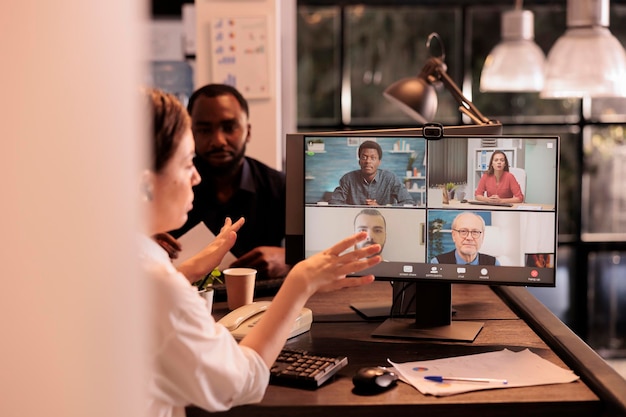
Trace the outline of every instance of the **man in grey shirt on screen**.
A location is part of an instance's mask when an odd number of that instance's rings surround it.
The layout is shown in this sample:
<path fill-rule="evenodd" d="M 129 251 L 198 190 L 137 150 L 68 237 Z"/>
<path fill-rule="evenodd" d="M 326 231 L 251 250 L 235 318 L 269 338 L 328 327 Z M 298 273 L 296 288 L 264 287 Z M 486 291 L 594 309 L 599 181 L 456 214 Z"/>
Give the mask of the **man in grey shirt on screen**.
<path fill-rule="evenodd" d="M 329 200 L 329 204 L 366 205 L 415 205 L 414 201 L 405 187 L 394 173 L 390 171 L 379 169 L 382 158 L 382 149 L 376 141 L 366 140 L 359 146 L 358 153 L 360 169 L 344 174 Z"/>

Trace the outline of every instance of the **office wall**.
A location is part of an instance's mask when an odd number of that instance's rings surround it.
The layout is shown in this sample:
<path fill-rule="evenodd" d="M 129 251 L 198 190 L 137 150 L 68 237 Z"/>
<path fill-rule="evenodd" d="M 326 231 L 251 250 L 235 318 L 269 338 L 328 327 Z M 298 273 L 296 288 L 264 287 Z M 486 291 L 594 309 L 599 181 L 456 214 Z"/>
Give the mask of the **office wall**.
<path fill-rule="evenodd" d="M 247 154 L 279 170 L 283 168 L 284 140 L 286 132 L 296 132 L 296 0 L 204 0 L 196 2 L 196 64 L 195 81 L 196 87 L 212 82 L 225 82 L 232 84 L 234 76 L 236 86 L 249 100 L 252 137 Z M 253 32 L 257 36 L 265 34 L 267 38 L 253 46 L 264 48 L 249 67 L 244 64 L 242 55 L 237 55 L 237 62 L 232 64 L 233 71 L 229 71 L 226 64 L 220 60 L 224 56 L 217 51 L 221 46 L 239 48 L 249 46 L 247 40 L 237 36 L 244 33 L 239 23 L 247 19 L 260 19 L 253 23 L 266 22 L 265 28 Z M 226 24 L 231 21 L 236 21 L 234 30 L 219 32 L 216 26 L 222 22 Z M 233 41 L 227 44 L 218 39 L 221 33 L 225 36 L 233 36 Z M 244 78 L 256 77 L 252 83 L 244 83 Z M 257 90 L 258 84 L 264 84 L 265 92 Z M 241 50 L 233 50 L 231 56 L 237 54 Z"/>
<path fill-rule="evenodd" d="M 61 0 L 50 2 L 23 0 L 0 5 L 0 55 L 2 59 L 0 122 L 2 129 L 2 150 L 0 154 L 0 176 L 3 182 L 0 227 L 3 242 L 0 254 L 0 276 L 2 280 L 0 326 L 0 416 L 119 417 L 141 415 L 144 381 L 144 286 L 137 272 L 135 240 L 139 225 L 137 168 L 144 123 L 138 106 L 137 87 L 140 83 L 142 33 L 140 27 L 148 4 L 123 0 L 96 2 Z"/>

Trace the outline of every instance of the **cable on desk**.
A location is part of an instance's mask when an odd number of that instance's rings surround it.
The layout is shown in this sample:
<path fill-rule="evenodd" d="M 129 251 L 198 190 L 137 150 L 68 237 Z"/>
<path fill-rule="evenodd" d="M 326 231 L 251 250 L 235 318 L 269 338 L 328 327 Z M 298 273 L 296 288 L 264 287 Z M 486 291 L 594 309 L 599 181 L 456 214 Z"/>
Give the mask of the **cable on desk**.
<path fill-rule="evenodd" d="M 412 282 L 398 282 L 390 281 L 391 285 L 398 284 L 402 285 L 397 294 L 393 297 L 390 314 L 389 315 L 392 319 L 394 316 L 394 312 L 398 310 L 398 315 L 402 317 L 410 314 L 412 305 L 416 302 L 416 291 L 413 291 L 411 298 L 410 297 L 407 303 L 405 299 L 406 290 L 412 286 L 416 286 L 416 283 Z"/>

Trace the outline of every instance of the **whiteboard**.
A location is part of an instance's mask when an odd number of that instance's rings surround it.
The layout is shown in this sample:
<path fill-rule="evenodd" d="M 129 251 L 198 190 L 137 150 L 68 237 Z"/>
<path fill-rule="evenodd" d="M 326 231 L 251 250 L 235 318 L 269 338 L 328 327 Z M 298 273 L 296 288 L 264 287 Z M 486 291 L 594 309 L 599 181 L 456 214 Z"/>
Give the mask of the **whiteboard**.
<path fill-rule="evenodd" d="M 239 90 L 247 99 L 262 98 L 269 98 L 268 28 L 267 16 L 253 16 L 251 17 L 222 17 L 212 19 L 210 23 L 211 49 L 212 82 L 231 85 Z"/>

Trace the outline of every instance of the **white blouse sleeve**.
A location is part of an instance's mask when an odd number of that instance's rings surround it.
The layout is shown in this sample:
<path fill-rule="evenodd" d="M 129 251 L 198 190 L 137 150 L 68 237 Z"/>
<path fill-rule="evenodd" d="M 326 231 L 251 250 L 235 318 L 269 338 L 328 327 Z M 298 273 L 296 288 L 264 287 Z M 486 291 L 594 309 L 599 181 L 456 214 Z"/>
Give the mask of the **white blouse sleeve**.
<path fill-rule="evenodd" d="M 257 353 L 249 348 L 239 346 L 227 329 L 216 322 L 208 311 L 204 301 L 183 275 L 178 272 L 169 264 L 152 265 L 149 278 L 154 292 L 154 322 L 158 324 L 153 339 L 154 354 L 152 358 L 154 373 L 149 386 L 149 392 L 157 402 L 182 407 L 193 404 L 209 411 L 220 411 L 227 410 L 234 406 L 258 402 L 262 399 L 269 382 L 269 369 Z"/>

